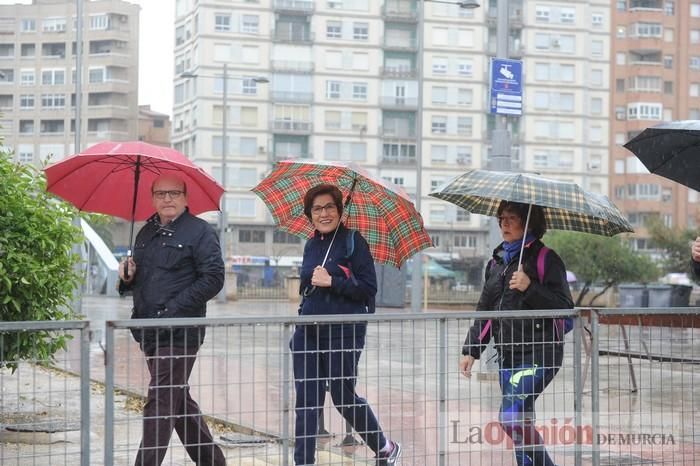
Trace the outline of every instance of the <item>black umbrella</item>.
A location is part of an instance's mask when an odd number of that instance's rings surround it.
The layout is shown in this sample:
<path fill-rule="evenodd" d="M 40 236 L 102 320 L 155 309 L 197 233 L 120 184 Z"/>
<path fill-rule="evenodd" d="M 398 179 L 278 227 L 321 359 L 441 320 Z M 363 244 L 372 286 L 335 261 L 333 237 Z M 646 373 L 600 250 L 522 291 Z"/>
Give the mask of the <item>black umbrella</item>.
<path fill-rule="evenodd" d="M 693 189 L 700 191 L 700 120 L 686 120 L 663 123 L 645 130 L 624 145 L 629 150 L 640 160 L 651 173 L 659 175 L 682 184 Z"/>

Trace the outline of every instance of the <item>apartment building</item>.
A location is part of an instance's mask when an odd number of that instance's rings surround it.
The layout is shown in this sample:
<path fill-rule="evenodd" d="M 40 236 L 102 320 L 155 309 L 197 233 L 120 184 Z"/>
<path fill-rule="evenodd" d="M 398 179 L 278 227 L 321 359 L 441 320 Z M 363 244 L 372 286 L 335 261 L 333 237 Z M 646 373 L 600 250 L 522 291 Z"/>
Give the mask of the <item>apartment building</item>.
<path fill-rule="evenodd" d="M 76 3 L 68 0 L 36 0 L 31 4 L 0 5 L 0 133 L 6 146 L 14 150 L 16 159 L 23 163 L 41 164 L 48 160 L 56 161 L 74 153 L 75 130 L 76 54 Z M 138 129 L 138 112 L 137 99 L 139 6 L 120 0 L 84 1 L 81 141 L 83 148 L 102 140 L 136 140 Z"/>
<path fill-rule="evenodd" d="M 438 251 L 481 265 L 489 249 L 487 220 L 427 196 L 432 189 L 467 169 L 489 166 L 490 136 L 496 120 L 488 112 L 489 56 L 495 55 L 495 0 L 482 2 L 481 9 L 463 9 L 455 4 L 409 0 L 237 0 L 228 4 L 179 0 L 175 11 L 176 64 L 173 144 L 220 178 L 221 170 L 223 95 L 223 67 L 227 63 L 228 148 L 227 160 L 228 220 L 231 230 L 229 253 L 273 256 L 300 253 L 300 241 L 274 230 L 265 206 L 248 190 L 268 172 L 275 161 L 289 158 L 354 161 L 415 195 L 420 182 L 422 213 Z M 588 188 L 607 194 L 608 141 L 606 120 L 609 106 L 609 1 L 584 1 L 510 0 L 510 56 L 525 59 L 525 112 L 523 118 L 509 118 L 507 124 L 513 133 L 513 167 L 580 182 Z M 267 85 L 255 81 L 260 76 L 270 79 Z M 421 42 L 419 28 L 422 23 L 424 35 Z"/>
<path fill-rule="evenodd" d="M 151 109 L 150 105 L 138 105 L 139 119 L 138 140 L 157 145 L 166 147 L 170 147 L 171 143 L 170 139 L 172 130 L 170 116 Z"/>
<path fill-rule="evenodd" d="M 700 2 L 685 0 L 617 0 L 613 7 L 613 24 L 614 42 L 611 86 L 614 90 L 611 108 L 611 124 L 610 197 L 623 211 L 635 229 L 633 245 L 637 250 L 652 252 L 645 223 L 651 216 L 660 215 L 662 221 L 669 227 L 694 228 L 698 227 L 698 193 L 679 184 L 649 173 L 637 159 L 621 145 L 648 127 L 670 120 L 700 119 Z"/>

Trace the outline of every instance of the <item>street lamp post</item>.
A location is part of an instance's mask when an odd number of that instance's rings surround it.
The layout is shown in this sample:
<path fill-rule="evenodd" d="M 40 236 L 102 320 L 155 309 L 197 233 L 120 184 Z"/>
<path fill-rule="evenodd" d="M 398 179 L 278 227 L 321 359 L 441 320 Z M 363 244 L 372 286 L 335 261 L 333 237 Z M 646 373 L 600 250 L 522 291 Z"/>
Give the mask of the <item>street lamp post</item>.
<path fill-rule="evenodd" d="M 434 0 L 418 0 L 416 4 L 418 21 L 417 46 L 417 54 L 416 65 L 418 76 L 418 88 L 417 92 L 418 106 L 416 114 L 416 125 L 417 129 L 416 142 L 416 162 L 417 166 L 416 173 L 417 180 L 416 182 L 415 205 L 417 211 L 421 212 L 421 203 L 422 191 L 421 187 L 422 171 L 423 120 L 424 58 L 424 1 L 431 1 L 438 3 L 456 4 L 461 9 L 475 9 L 481 5 L 475 0 L 468 0 L 457 2 L 453 2 Z M 412 261 L 411 311 L 416 313 L 421 311 L 423 307 L 427 307 L 427 295 L 425 295 L 421 286 L 423 254 L 418 251 Z M 423 306 L 420 301 L 424 301 Z"/>
<path fill-rule="evenodd" d="M 222 143 L 221 166 L 221 183 L 224 188 L 224 193 L 221 199 L 219 221 L 219 238 L 224 264 L 226 264 L 227 248 L 226 236 L 228 224 L 228 216 L 226 199 L 227 177 L 227 165 L 228 143 L 227 133 L 228 99 L 228 80 L 233 78 L 242 80 L 247 78 L 241 77 L 229 77 L 227 63 L 223 63 L 222 113 Z M 221 303 L 227 302 L 225 286 L 219 293 L 217 299 Z M 191 72 L 185 72 L 179 76 L 183 78 L 195 78 L 199 76 L 206 76 Z M 255 83 L 269 83 L 268 79 L 264 77 L 250 77 Z"/>

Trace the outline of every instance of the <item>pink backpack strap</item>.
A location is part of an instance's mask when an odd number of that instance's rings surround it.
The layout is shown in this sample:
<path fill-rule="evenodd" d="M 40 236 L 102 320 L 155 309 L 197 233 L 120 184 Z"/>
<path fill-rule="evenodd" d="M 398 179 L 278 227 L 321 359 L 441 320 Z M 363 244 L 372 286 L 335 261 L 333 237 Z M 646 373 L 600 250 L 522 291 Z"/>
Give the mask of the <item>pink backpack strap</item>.
<path fill-rule="evenodd" d="M 539 280 L 542 285 L 544 280 L 545 270 L 545 263 L 546 257 L 550 249 L 544 246 L 539 250 L 537 261 L 537 271 Z"/>

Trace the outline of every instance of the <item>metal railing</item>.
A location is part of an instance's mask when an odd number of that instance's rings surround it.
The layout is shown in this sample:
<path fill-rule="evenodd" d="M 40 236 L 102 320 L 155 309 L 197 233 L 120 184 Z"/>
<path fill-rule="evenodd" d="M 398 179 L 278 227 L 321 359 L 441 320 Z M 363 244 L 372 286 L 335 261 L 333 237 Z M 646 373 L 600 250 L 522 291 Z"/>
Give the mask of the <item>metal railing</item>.
<path fill-rule="evenodd" d="M 2 437 L 0 457 L 1 464 L 78 464 L 133 464 L 144 424 L 141 411 L 150 380 L 145 358 L 132 336 L 150 332 L 168 347 L 176 346 L 176 329 L 196 333 L 206 328 L 206 336 L 186 387 L 199 406 L 229 464 L 293 464 L 295 383 L 327 379 L 294 376 L 294 357 L 329 354 L 317 346 L 337 324 L 346 326 L 336 337 L 349 343 L 346 352 L 364 347 L 357 368 L 356 392 L 368 400 L 386 436 L 403 444 L 402 465 L 513 464 L 514 449 L 502 408 L 502 387 L 535 374 L 524 373 L 499 382 L 505 372 L 484 352 L 470 379 L 459 376 L 457 366 L 465 334 L 475 321 L 492 319 L 502 339 L 516 331 L 532 341 L 533 329 L 556 318 L 575 317 L 575 329 L 564 337 L 563 364 L 536 401 L 537 417 L 521 420 L 523 428 L 533 428 L 543 437 L 548 454 L 559 465 L 656 464 L 696 464 L 700 456 L 700 408 L 696 393 L 700 378 L 700 308 L 649 308 L 552 311 L 462 312 L 431 312 L 408 314 L 249 317 L 107 321 L 104 348 L 104 380 L 100 369 L 93 372 L 101 387 L 90 392 L 90 360 L 101 369 L 103 348 L 89 341 L 88 322 L 0 323 L 0 336 L 5 343 L 19 332 L 68 330 L 80 333 L 56 359 L 60 371 L 45 368 L 45 358 L 35 358 L 13 374 L 6 369 L 0 370 L 3 393 L 0 423 L 7 426 L 7 412 L 27 412 L 20 405 L 37 410 L 61 408 L 66 419 L 80 412 L 81 443 L 41 447 Z M 321 435 L 317 444 L 317 464 L 374 464 L 373 453 L 366 444 L 346 443 L 346 423 L 327 400 L 320 408 L 329 436 Z M 174 434 L 167 455 L 172 464 L 187 463 L 187 453 Z M 89 400 L 99 405 L 104 396 L 104 423 L 89 421 Z M 303 347 L 288 344 L 303 329 L 308 337 Z M 558 339 L 531 342 L 550 349 L 562 341 Z M 338 396 L 331 376 L 329 398 Z M 78 379 L 70 380 L 65 371 L 78 373 Z M 356 324 L 366 322 L 366 337 Z M 352 436 L 358 441 L 363 430 L 359 427 Z M 72 409 L 78 399 L 80 411 Z M 160 364 L 172 361 L 162 356 Z"/>

